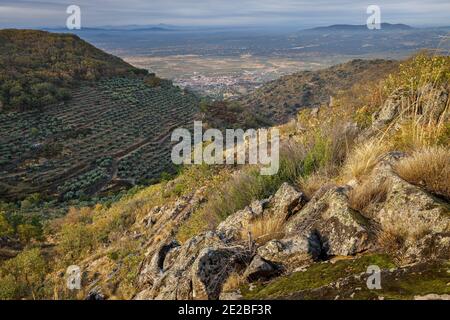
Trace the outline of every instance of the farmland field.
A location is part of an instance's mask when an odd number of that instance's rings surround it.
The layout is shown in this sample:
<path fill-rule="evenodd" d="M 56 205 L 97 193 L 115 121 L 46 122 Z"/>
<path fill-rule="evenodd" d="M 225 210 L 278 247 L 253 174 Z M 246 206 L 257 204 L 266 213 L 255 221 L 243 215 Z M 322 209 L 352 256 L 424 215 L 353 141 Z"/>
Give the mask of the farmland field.
<path fill-rule="evenodd" d="M 197 97 L 168 83 L 155 87 L 148 86 L 140 78 L 122 78 L 117 77 L 102 80 L 93 84 L 86 84 L 72 91 L 72 100 L 25 112 L 14 112 L 0 113 L 0 196 L 11 199 L 19 199 L 34 193 L 39 193 L 57 197 L 61 200 L 78 199 L 100 194 L 124 185 L 128 186 L 155 181 L 164 172 L 170 172 L 173 168 L 170 161 L 170 134 L 174 128 L 191 125 L 193 118 L 197 111 Z"/>

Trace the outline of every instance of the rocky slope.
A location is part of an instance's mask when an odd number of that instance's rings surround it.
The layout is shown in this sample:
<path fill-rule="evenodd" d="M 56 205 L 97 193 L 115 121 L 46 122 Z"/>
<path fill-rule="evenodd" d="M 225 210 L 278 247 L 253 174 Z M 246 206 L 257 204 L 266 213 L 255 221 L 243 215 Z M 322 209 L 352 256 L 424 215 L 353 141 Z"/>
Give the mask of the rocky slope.
<path fill-rule="evenodd" d="M 49 225 L 45 246 L 41 243 L 43 253 L 54 266 L 42 282 L 37 282 L 42 297 L 104 299 L 448 299 L 450 292 L 450 210 L 449 95 L 450 61 L 448 57 L 418 56 L 402 66 L 400 71 L 382 82 L 383 94 L 376 89 L 369 105 L 347 104 L 348 98 L 341 96 L 334 105 L 301 112 L 295 120 L 280 127 L 284 144 L 291 146 L 282 152 L 280 174 L 269 178 L 256 176 L 245 166 L 240 168 L 192 167 L 176 178 L 137 192 L 108 207 L 72 209 L 66 217 Z M 82 270 L 82 290 L 69 292 L 65 286 L 67 266 L 75 264 Z M 10 264 L 4 264 L 0 270 L 0 289 L 12 284 L 3 270 Z M 373 270 L 380 279 L 379 286 L 371 287 Z M 413 77 L 418 71 L 421 79 Z"/>
<path fill-rule="evenodd" d="M 424 187 L 407 181 L 398 174 L 399 163 L 412 157 L 410 153 L 389 148 L 365 166 L 365 175 L 332 179 L 318 187 L 312 194 L 305 194 L 298 185 L 284 182 L 270 198 L 255 200 L 249 205 L 229 216 L 214 228 L 181 242 L 177 241 L 176 236 L 180 223 L 189 217 L 206 197 L 205 188 L 201 188 L 172 205 L 151 209 L 139 223 L 147 228 L 146 254 L 139 268 L 134 299 L 378 299 L 448 299 L 450 291 L 449 279 L 450 237 L 450 205 L 448 196 L 440 196 Z M 384 127 L 400 126 L 401 102 L 406 97 L 396 93 L 389 96 L 373 117 L 372 125 L 360 131 L 356 139 L 367 144 Z M 441 97 L 428 102 L 421 112 L 448 123 L 448 88 L 420 87 L 422 94 Z M 381 289 L 369 289 L 367 285 L 370 274 L 367 270 L 374 266 L 380 270 Z M 259 220 L 268 225 L 278 222 L 276 230 L 257 234 L 254 227 Z M 303 134 L 305 126 L 298 124 L 296 133 L 290 133 L 290 139 Z M 447 165 L 441 173 L 445 181 L 450 177 L 448 166 L 450 159 L 447 152 Z M 363 207 L 356 204 L 358 195 L 366 199 Z"/>

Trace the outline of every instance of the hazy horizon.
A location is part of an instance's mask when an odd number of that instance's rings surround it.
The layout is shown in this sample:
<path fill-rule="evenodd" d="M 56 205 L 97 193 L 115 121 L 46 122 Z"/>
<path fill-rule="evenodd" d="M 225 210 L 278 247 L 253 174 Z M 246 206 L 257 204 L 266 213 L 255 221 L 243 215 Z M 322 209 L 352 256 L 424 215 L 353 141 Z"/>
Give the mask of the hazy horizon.
<path fill-rule="evenodd" d="M 449 26 L 448 12 L 450 12 L 450 3 L 445 0 L 433 0 L 426 3 L 419 1 L 376 1 L 379 3 L 371 3 L 364 1 L 342 1 L 320 0 L 313 1 L 293 0 L 246 0 L 234 1 L 212 0 L 173 0 L 169 2 L 160 0 L 147 1 L 139 0 L 130 0 L 125 3 L 117 0 L 106 0 L 94 1 L 80 0 L 76 1 L 56 0 L 37 1 L 33 0 L 0 0 L 0 28 L 64 28 L 67 17 L 66 8 L 70 5 L 77 5 L 81 7 L 82 13 L 82 27 L 122 26 L 131 25 L 139 26 L 165 24 L 177 26 L 204 27 L 258 27 L 303 28 L 336 24 L 365 24 L 367 17 L 366 9 L 368 5 L 375 4 L 380 6 L 382 15 L 382 22 L 407 24 L 418 27 L 435 26 Z"/>

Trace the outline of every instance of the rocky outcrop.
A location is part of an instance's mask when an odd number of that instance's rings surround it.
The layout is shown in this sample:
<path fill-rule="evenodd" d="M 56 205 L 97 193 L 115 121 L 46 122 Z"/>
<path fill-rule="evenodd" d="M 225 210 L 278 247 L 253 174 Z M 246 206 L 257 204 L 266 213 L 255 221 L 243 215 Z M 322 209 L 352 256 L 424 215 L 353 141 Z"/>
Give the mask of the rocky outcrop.
<path fill-rule="evenodd" d="M 292 215 L 298 212 L 302 207 L 306 201 L 302 193 L 298 191 L 292 186 L 287 183 L 283 183 L 273 197 L 259 201 L 259 200 L 254 201 L 247 207 L 231 215 L 217 227 L 217 232 L 221 238 L 228 242 L 233 241 L 238 241 L 241 237 L 242 230 L 246 230 L 251 221 L 262 216 L 269 216 L 280 219 L 282 221 L 287 219 Z"/>
<path fill-rule="evenodd" d="M 273 197 L 268 201 L 267 210 L 264 214 L 270 214 L 278 218 L 283 219 L 287 219 L 291 216 L 297 213 L 303 206 L 306 202 L 306 199 L 304 195 L 291 185 L 287 183 L 283 183 Z"/>
<path fill-rule="evenodd" d="M 416 103 L 418 104 L 416 112 L 423 117 L 424 121 L 434 120 L 435 121 L 439 120 L 443 114 L 448 104 L 449 96 L 448 89 L 443 87 L 436 88 L 431 83 L 418 89 L 416 93 L 417 99 Z M 397 117 L 401 115 L 403 111 L 409 106 L 408 100 L 411 96 L 411 93 L 400 90 L 398 90 L 389 97 L 378 111 L 373 114 L 372 119 L 372 127 L 369 131 L 373 132 L 382 128 L 393 121 Z M 443 119 L 441 120 L 448 121 L 448 119 Z"/>
<path fill-rule="evenodd" d="M 402 153 L 394 152 L 383 156 L 367 181 L 376 185 L 389 181 L 389 187 L 382 201 L 371 204 L 362 212 L 353 209 L 349 202 L 349 193 L 359 186 L 357 181 L 341 186 L 328 185 L 317 191 L 309 202 L 296 188 L 286 183 L 269 199 L 254 201 L 247 207 L 231 215 L 213 231 L 192 238 L 182 245 L 169 240 L 148 251 L 148 256 L 142 266 L 138 283 L 142 289 L 135 299 L 200 299 L 239 298 L 239 291 L 223 293 L 221 288 L 231 274 L 237 274 L 248 282 L 267 281 L 282 274 L 288 274 L 308 267 L 315 263 L 335 257 L 349 257 L 381 249 L 379 239 L 384 230 L 396 226 L 408 231 L 410 237 L 406 237 L 399 250 L 404 262 L 413 263 L 448 257 L 450 248 L 448 204 L 401 179 L 395 172 L 395 163 L 406 156 Z M 254 219 L 263 219 L 268 216 L 285 220 L 282 238 L 260 243 L 243 241 L 242 231 L 247 229 Z M 334 294 L 334 286 L 321 288 L 323 294 Z M 168 216 L 176 217 L 186 209 L 182 206 Z M 346 286 L 351 284 L 353 279 L 343 279 L 339 285 Z M 154 229 L 161 217 L 149 227 Z"/>
<path fill-rule="evenodd" d="M 255 201 L 249 206 L 231 215 L 217 227 L 217 232 L 220 236 L 224 240 L 229 242 L 234 240 L 235 241 L 240 239 L 241 233 L 242 230 L 247 229 L 247 227 L 252 220 L 262 215 L 264 210 L 264 206 L 268 203 L 267 199 L 262 201 Z"/>
<path fill-rule="evenodd" d="M 282 271 L 280 267 L 271 262 L 267 261 L 260 256 L 256 255 L 251 262 L 247 268 L 244 273 L 244 277 L 247 281 L 251 282 L 259 280 L 268 280 L 273 277 L 279 275 Z"/>
<path fill-rule="evenodd" d="M 237 245 L 231 246 L 226 245 L 223 241 L 216 233 L 209 232 L 204 234 L 194 237 L 181 246 L 175 247 L 167 253 L 162 264 L 162 272 L 155 278 L 154 273 L 150 274 L 153 278 L 150 287 L 140 292 L 135 299 L 217 299 L 220 295 L 223 284 L 231 273 L 237 270 L 243 270 L 250 260 L 249 252 L 245 247 Z M 158 252 L 157 257 L 153 257 L 150 262 L 161 259 Z M 141 278 L 141 285 L 146 285 L 145 276 Z"/>
<path fill-rule="evenodd" d="M 377 129 L 381 128 L 395 119 L 399 115 L 402 105 L 406 104 L 406 99 L 404 94 L 400 91 L 393 93 L 384 103 L 382 107 L 378 111 L 373 114 L 372 118 L 372 127 Z"/>
<path fill-rule="evenodd" d="M 403 236 L 405 242 L 401 251 L 397 253 L 406 262 L 411 263 L 439 257 L 450 257 L 449 243 L 450 223 L 450 211 L 448 203 L 401 179 L 395 172 L 395 163 L 407 155 L 397 152 L 391 152 L 383 157 L 379 164 L 375 167 L 370 178 L 370 183 L 378 185 L 386 181 L 389 185 L 385 199 L 382 204 L 373 204 L 366 211 L 366 215 L 377 223 L 382 230 L 389 230 Z"/>

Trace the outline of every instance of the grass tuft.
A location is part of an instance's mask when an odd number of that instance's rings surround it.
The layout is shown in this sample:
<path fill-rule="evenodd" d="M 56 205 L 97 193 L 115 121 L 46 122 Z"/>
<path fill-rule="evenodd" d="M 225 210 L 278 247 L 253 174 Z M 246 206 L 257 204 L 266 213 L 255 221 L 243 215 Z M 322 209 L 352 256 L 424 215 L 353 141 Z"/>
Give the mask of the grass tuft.
<path fill-rule="evenodd" d="M 434 194 L 450 199 L 450 150 L 443 147 L 427 147 L 416 151 L 409 157 L 398 162 L 395 167 L 397 174 L 405 180 L 413 184 L 421 187 Z"/>

